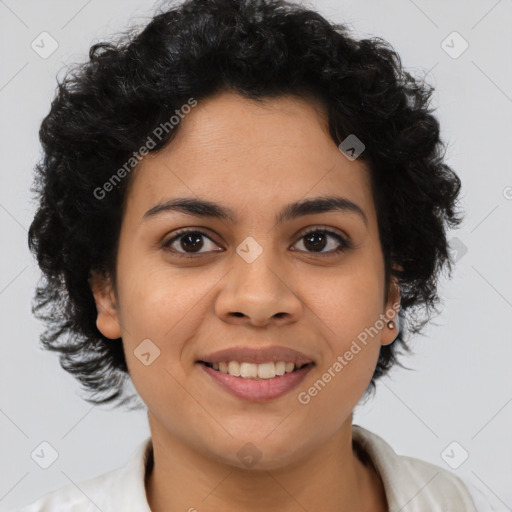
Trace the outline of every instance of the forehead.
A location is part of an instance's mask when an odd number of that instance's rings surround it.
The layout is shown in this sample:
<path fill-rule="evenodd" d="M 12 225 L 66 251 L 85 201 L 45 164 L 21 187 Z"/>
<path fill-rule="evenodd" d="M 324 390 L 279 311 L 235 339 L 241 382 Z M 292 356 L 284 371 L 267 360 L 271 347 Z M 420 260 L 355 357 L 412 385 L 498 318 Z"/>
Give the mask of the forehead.
<path fill-rule="evenodd" d="M 200 102 L 182 119 L 173 140 L 159 152 L 147 155 L 133 172 L 132 181 L 127 202 L 131 211 L 136 210 L 139 217 L 156 204 L 174 197 L 198 197 L 227 205 L 233 209 L 262 214 L 274 205 L 320 195 L 340 195 L 360 205 L 365 211 L 368 217 L 372 216 L 373 205 L 370 176 L 365 164 L 360 161 L 350 161 L 343 155 L 329 135 L 326 112 L 318 102 L 293 96 L 266 98 L 260 103 L 237 94 L 224 92 Z"/>

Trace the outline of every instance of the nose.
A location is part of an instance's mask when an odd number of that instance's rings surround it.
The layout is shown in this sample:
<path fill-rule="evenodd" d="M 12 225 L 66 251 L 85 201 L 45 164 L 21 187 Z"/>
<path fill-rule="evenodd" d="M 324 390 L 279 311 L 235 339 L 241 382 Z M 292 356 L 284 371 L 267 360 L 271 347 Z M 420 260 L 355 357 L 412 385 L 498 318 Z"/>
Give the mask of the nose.
<path fill-rule="evenodd" d="M 239 325 L 246 324 L 259 327 L 263 327 L 273 322 L 280 325 L 296 322 L 302 313 L 303 309 L 303 304 L 294 289 L 292 278 L 279 264 L 276 260 L 265 254 L 271 251 L 264 251 L 255 261 L 248 263 L 236 254 L 233 267 L 223 281 L 223 285 L 216 299 L 215 310 L 217 316 L 226 322 Z"/>

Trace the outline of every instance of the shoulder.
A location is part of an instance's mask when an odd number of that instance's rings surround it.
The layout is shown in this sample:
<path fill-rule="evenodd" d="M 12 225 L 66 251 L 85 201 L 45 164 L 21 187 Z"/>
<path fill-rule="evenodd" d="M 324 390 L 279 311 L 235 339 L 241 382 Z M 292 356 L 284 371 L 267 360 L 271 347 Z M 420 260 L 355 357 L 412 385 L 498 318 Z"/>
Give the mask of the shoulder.
<path fill-rule="evenodd" d="M 71 483 L 44 495 L 34 502 L 16 511 L 17 512 L 96 512 L 104 505 L 102 496 L 106 496 L 114 487 L 116 482 L 120 480 L 120 476 L 122 469 L 121 468 L 87 480 L 75 483 Z"/>
<path fill-rule="evenodd" d="M 412 457 L 397 454 L 389 444 L 376 434 L 356 425 L 352 426 L 353 441 L 359 444 L 367 454 L 382 480 L 385 490 L 390 510 L 399 510 L 403 512 L 428 510 L 432 512 L 443 512 L 447 510 L 451 512 L 488 512 L 501 509 L 493 509 L 484 495 L 476 490 L 474 486 L 470 486 L 454 473 L 432 463 Z"/>
<path fill-rule="evenodd" d="M 69 484 L 46 494 L 34 502 L 16 511 L 17 512 L 90 512 L 94 511 L 97 512 L 98 508 L 93 499 L 109 487 L 112 480 L 112 473 L 107 473 L 91 479 L 74 484 Z"/>
<path fill-rule="evenodd" d="M 146 498 L 144 480 L 147 459 L 152 447 L 150 437 L 138 446 L 127 463 L 123 466 L 90 479 L 75 483 L 71 483 L 46 494 L 32 503 L 11 512 L 99 512 L 118 512 L 122 510 L 130 510 L 134 507 L 139 512 L 150 512 Z"/>
<path fill-rule="evenodd" d="M 474 502 L 477 512 L 510 512 L 511 509 L 497 495 L 490 491 L 482 482 L 470 477 L 464 477 L 463 480 Z"/>
<path fill-rule="evenodd" d="M 88 503 L 84 496 L 77 495 L 77 489 L 66 486 L 47 494 L 31 504 L 11 512 L 48 512 L 52 511 L 57 512 L 62 512 L 66 511 L 73 512 L 87 512 L 95 510 L 95 511 L 99 510 L 91 503 Z"/>
<path fill-rule="evenodd" d="M 397 463 L 401 465 L 401 472 L 407 472 L 407 478 L 402 479 L 411 490 L 418 492 L 421 497 L 411 496 L 411 500 L 423 501 L 433 507 L 432 510 L 444 510 L 446 506 L 448 510 L 470 512 L 479 512 L 474 501 L 473 497 L 466 484 L 459 476 L 441 467 L 423 460 L 411 457 L 397 455 Z"/>

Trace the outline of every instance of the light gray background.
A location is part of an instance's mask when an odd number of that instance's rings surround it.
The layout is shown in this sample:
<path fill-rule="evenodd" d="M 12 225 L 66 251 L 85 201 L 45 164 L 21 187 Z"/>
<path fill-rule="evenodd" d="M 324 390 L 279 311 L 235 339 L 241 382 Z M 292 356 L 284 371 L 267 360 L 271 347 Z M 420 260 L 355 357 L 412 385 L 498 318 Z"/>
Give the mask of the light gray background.
<path fill-rule="evenodd" d="M 354 421 L 382 436 L 399 453 L 417 457 L 450 469 L 440 454 L 454 440 L 469 453 L 469 458 L 454 472 L 477 483 L 512 509 L 512 453 L 510 435 L 512 420 L 511 344 L 512 296 L 512 178 L 510 152 L 512 129 L 512 30 L 512 2 L 508 0 L 455 1 L 397 0 L 383 2 L 368 0 L 320 0 L 308 3 L 333 20 L 346 22 L 359 37 L 377 35 L 386 39 L 398 50 L 406 67 L 416 73 L 428 72 L 428 80 L 437 88 L 433 102 L 441 122 L 443 138 L 449 142 L 448 160 L 463 181 L 462 200 L 468 216 L 460 229 L 450 234 L 468 251 L 459 260 L 451 282 L 443 279 L 440 284 L 445 307 L 423 337 L 413 339 L 414 355 L 402 360 L 415 371 L 395 369 L 389 377 L 379 383 L 376 399 L 357 409 Z M 27 231 L 35 210 L 29 191 L 33 167 L 40 157 L 38 130 L 43 117 L 48 113 L 58 73 L 64 65 L 85 59 L 91 43 L 101 40 L 135 22 L 145 23 L 152 11 L 153 1 L 26 1 L 0 0 L 0 139 L 1 143 L 0 232 L 2 244 L 0 274 L 1 353 L 0 362 L 0 510 L 4 511 L 29 502 L 53 489 L 97 475 L 124 464 L 135 448 L 149 433 L 145 413 L 114 411 L 93 407 L 79 398 L 79 385 L 59 367 L 57 356 L 38 349 L 38 336 L 43 327 L 31 316 L 30 305 L 39 271 L 27 248 Z M 29 456 L 42 441 L 48 441 L 60 454 L 53 466 L 44 471 Z M 46 60 L 32 50 L 31 43 L 44 30 L 58 41 L 59 48 Z M 470 44 L 467 50 L 456 59 L 448 55 L 440 44 L 455 30 Z M 460 48 L 460 40 L 449 41 L 453 52 Z M 451 459 L 459 457 L 462 449 L 456 446 Z"/>

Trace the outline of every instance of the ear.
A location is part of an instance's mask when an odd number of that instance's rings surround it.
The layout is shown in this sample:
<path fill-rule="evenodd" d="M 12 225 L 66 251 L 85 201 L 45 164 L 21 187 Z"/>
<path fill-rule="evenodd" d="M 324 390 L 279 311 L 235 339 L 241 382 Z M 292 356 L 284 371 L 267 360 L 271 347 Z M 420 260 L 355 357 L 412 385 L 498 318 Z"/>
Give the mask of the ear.
<path fill-rule="evenodd" d="M 396 278 L 391 279 L 387 302 L 385 306 L 385 310 L 383 315 L 385 324 L 382 330 L 381 341 L 381 345 L 389 345 L 395 340 L 398 334 L 398 313 L 399 311 L 401 298 L 400 289 Z M 390 329 L 387 325 L 389 321 L 393 321 L 394 327 Z"/>
<path fill-rule="evenodd" d="M 117 339 L 121 337 L 121 331 L 117 308 L 117 303 L 111 279 L 109 275 L 105 275 L 92 271 L 89 277 L 89 282 L 94 298 L 96 304 L 97 314 L 96 325 L 99 331 L 106 337 L 112 339 Z"/>

